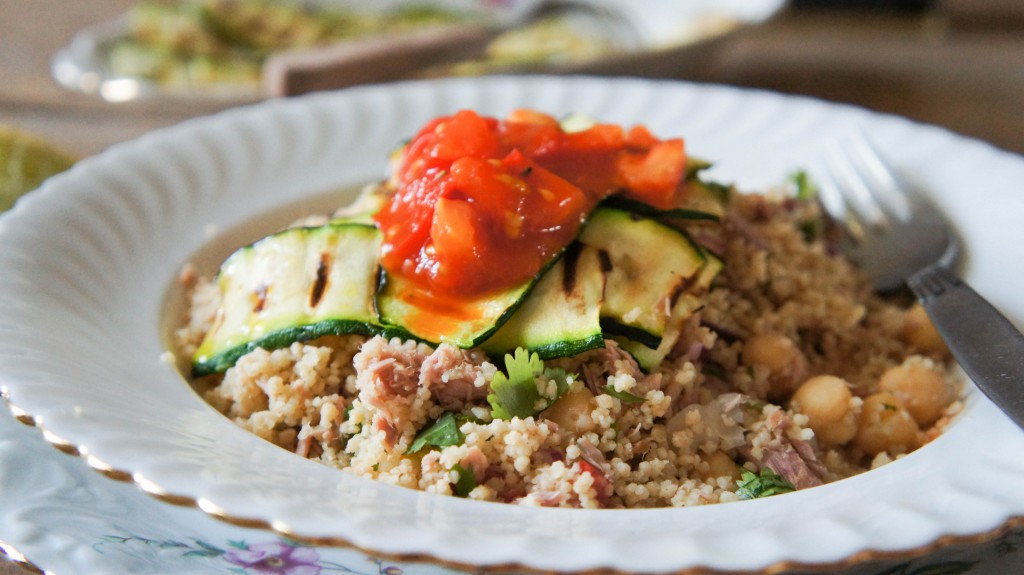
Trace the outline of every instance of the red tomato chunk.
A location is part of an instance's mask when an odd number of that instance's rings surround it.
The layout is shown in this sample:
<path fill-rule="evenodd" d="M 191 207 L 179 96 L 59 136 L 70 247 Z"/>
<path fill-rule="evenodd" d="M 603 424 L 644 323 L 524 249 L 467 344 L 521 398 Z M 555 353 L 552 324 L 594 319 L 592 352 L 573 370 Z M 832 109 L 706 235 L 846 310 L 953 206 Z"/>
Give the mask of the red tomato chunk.
<path fill-rule="evenodd" d="M 376 218 L 384 234 L 381 262 L 388 273 L 402 275 L 436 296 L 473 296 L 517 285 L 538 274 L 545 264 L 571 242 L 594 206 L 608 195 L 620 194 L 664 210 L 679 203 L 685 164 L 685 151 L 682 139 L 658 140 L 643 126 L 627 130 L 612 124 L 597 124 L 583 131 L 566 133 L 552 116 L 530 110 L 516 110 L 502 121 L 465 110 L 430 122 L 409 142 L 400 159 L 394 179 L 396 189 Z"/>

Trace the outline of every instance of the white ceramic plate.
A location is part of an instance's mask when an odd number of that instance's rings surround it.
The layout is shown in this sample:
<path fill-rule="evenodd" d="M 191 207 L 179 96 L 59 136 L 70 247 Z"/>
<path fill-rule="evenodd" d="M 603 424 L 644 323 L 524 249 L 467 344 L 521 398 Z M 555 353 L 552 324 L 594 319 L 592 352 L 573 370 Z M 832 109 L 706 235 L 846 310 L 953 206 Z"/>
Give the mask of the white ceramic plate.
<path fill-rule="evenodd" d="M 637 44 L 635 49 L 601 61 L 584 61 L 558 65 L 546 71 L 611 74 L 634 71 L 649 66 L 677 70 L 687 62 L 706 54 L 703 50 L 737 29 L 765 22 L 785 5 L 785 0 L 691 0 L 681 3 L 676 0 L 574 0 L 568 3 L 590 4 L 607 11 L 609 18 L 619 23 L 616 30 Z M 51 72 L 57 82 L 71 90 L 96 96 L 112 102 L 151 98 L 184 98 L 232 103 L 251 102 L 261 97 L 259 86 L 247 84 L 159 85 L 142 78 L 119 75 L 108 65 L 111 47 L 129 33 L 128 18 L 124 17 L 86 27 L 75 35 L 67 46 L 56 52 L 51 63 Z M 520 20 L 543 0 L 431 0 L 436 4 L 480 15 L 492 24 L 505 27 Z M 404 0 L 304 0 L 312 4 L 342 4 L 351 8 L 379 11 L 394 5 L 402 4 Z"/>
<path fill-rule="evenodd" d="M 963 271 L 970 282 L 1017 321 L 1024 317 L 1023 272 L 1011 265 L 1024 234 L 1017 221 L 1024 208 L 1024 195 L 1011 193 L 1024 179 L 1024 159 L 942 130 L 852 108 L 766 93 L 680 83 L 588 78 L 496 77 L 368 87 L 294 100 L 269 102 L 178 126 L 114 148 L 53 179 L 0 219 L 0 382 L 17 413 L 38 423 L 50 441 L 79 452 L 92 467 L 129 480 L 160 498 L 200 508 L 211 515 L 310 541 L 351 546 L 393 558 L 417 558 L 460 567 L 679 572 L 698 566 L 724 570 L 757 570 L 788 563 L 830 564 L 892 552 L 911 553 L 933 544 L 988 532 L 1024 514 L 1024 434 L 971 387 L 964 412 L 943 436 L 911 455 L 879 470 L 823 487 L 762 500 L 690 509 L 603 511 L 524 508 L 434 496 L 349 476 L 273 447 L 232 424 L 199 399 L 161 355 L 166 351 L 164 314 L 179 267 L 203 247 L 209 254 L 263 234 L 271 219 L 256 217 L 280 207 L 279 219 L 323 203 L 325 194 L 382 176 L 388 151 L 430 118 L 466 107 L 497 116 L 528 105 L 558 115 L 579 111 L 617 123 L 644 123 L 660 136 L 683 135 L 692 154 L 716 160 L 715 176 L 753 189 L 773 184 L 813 161 L 821 142 L 855 129 L 866 131 L 894 164 L 928 190 L 957 221 L 969 252 Z"/>

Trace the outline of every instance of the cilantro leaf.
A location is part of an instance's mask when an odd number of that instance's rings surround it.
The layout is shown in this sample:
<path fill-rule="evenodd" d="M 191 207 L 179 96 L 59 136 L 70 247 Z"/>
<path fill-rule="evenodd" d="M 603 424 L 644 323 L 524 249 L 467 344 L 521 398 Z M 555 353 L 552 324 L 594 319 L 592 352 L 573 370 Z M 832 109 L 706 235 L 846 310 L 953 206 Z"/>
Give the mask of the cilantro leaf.
<path fill-rule="evenodd" d="M 611 385 L 605 385 L 599 389 L 606 394 L 616 398 L 625 403 L 631 404 L 642 403 L 646 400 L 644 398 L 627 392 L 617 390 Z"/>
<path fill-rule="evenodd" d="M 456 464 L 450 469 L 456 472 L 458 478 L 453 486 L 456 496 L 463 497 L 467 497 L 472 490 L 477 486 L 477 482 L 474 471 L 469 467 L 464 467 L 460 464 Z"/>
<path fill-rule="evenodd" d="M 741 471 L 741 478 L 738 482 L 737 494 L 742 499 L 753 499 L 771 496 L 795 491 L 795 487 L 784 478 L 776 474 L 769 467 L 763 467 L 759 475 L 746 470 Z"/>
<path fill-rule="evenodd" d="M 516 348 L 514 356 L 506 353 L 505 360 L 507 374 L 499 372 L 495 375 L 491 383 L 491 392 L 487 397 L 487 402 L 492 406 L 492 418 L 509 420 L 515 417 L 524 418 L 534 415 L 549 406 L 570 388 L 571 378 L 563 369 L 545 369 L 543 362 L 536 353 L 531 354 L 523 348 Z M 555 397 L 549 397 L 542 395 L 537 386 L 537 378 L 542 376 L 555 384 Z"/>
<path fill-rule="evenodd" d="M 516 348 L 514 356 L 506 353 L 505 360 L 507 375 L 500 372 L 495 374 L 491 384 L 491 392 L 486 399 L 492 407 L 492 416 L 497 419 L 511 419 L 515 417 L 525 418 L 534 414 L 536 403 L 541 398 L 534 379 L 543 372 L 543 363 L 536 353 L 532 354 L 521 348 Z"/>
<path fill-rule="evenodd" d="M 795 187 L 795 197 L 800 200 L 810 200 L 815 198 L 818 194 L 818 189 L 806 171 L 799 170 L 789 175 L 790 180 Z"/>
<path fill-rule="evenodd" d="M 407 453 L 412 454 L 419 452 L 426 446 L 439 447 L 444 447 L 461 444 L 464 440 L 463 435 L 459 429 L 458 423 L 453 413 L 445 412 L 442 416 L 419 432 L 410 446 Z"/>
<path fill-rule="evenodd" d="M 688 182 L 698 179 L 700 172 L 709 168 L 712 167 L 712 163 L 703 159 L 697 158 L 687 157 L 684 173 L 684 180 Z"/>
<path fill-rule="evenodd" d="M 556 400 L 560 398 L 570 389 L 572 382 L 577 377 L 574 375 L 569 375 L 564 369 L 558 368 L 546 368 L 543 373 L 544 377 L 556 384 L 556 395 L 552 398 L 547 398 L 547 403 L 544 408 L 550 407 Z"/>
<path fill-rule="evenodd" d="M 818 239 L 822 234 L 822 221 L 819 219 L 808 219 L 798 223 L 798 227 L 805 241 L 809 243 Z"/>

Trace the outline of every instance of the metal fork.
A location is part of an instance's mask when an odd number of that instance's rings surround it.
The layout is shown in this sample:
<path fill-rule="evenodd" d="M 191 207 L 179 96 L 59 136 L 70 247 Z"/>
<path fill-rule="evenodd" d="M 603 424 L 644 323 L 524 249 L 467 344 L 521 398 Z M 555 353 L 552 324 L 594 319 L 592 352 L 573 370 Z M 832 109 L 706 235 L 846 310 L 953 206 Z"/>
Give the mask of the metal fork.
<path fill-rule="evenodd" d="M 843 250 L 850 258 L 869 274 L 877 292 L 890 292 L 907 285 L 922 304 L 955 358 L 980 389 L 1019 426 L 1024 430 L 1024 335 L 993 306 L 950 270 L 960 252 L 959 240 L 948 221 L 931 200 L 915 187 L 906 184 L 883 160 L 864 136 L 859 134 L 848 142 L 831 141 L 827 146 L 823 172 L 815 175 L 819 182 L 819 198 L 826 211 L 844 229 Z"/>

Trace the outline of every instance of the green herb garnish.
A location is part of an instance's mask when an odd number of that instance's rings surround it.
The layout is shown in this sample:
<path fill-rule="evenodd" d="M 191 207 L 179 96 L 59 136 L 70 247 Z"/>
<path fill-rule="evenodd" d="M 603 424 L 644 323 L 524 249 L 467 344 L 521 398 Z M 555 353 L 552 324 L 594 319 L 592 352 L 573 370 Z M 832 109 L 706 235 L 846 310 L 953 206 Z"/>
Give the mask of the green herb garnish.
<path fill-rule="evenodd" d="M 723 381 L 728 381 L 728 375 L 725 368 L 719 363 L 711 361 L 706 361 L 703 366 L 702 371 L 705 375 L 713 377 Z"/>
<path fill-rule="evenodd" d="M 616 398 L 625 403 L 629 403 L 633 404 L 638 403 L 642 403 L 646 400 L 644 398 L 627 392 L 617 390 L 611 385 L 605 385 L 599 389 L 606 394 Z"/>
<path fill-rule="evenodd" d="M 450 469 L 458 475 L 458 479 L 453 485 L 455 494 L 460 497 L 467 497 L 469 494 L 477 485 L 475 474 L 471 468 L 464 467 L 459 464 L 456 464 Z"/>
<path fill-rule="evenodd" d="M 684 172 L 684 181 L 691 181 L 696 180 L 699 176 L 699 172 L 708 169 L 713 165 L 709 162 L 703 159 L 687 157 Z"/>
<path fill-rule="evenodd" d="M 461 444 L 464 440 L 464 436 L 460 431 L 456 417 L 450 412 L 445 412 L 442 416 L 419 432 L 410 446 L 407 453 L 412 454 L 419 452 L 426 446 L 439 447 L 444 447 Z"/>
<path fill-rule="evenodd" d="M 790 175 L 789 179 L 794 185 L 796 189 L 795 196 L 797 200 L 810 200 L 815 198 L 818 194 L 818 190 L 806 171 L 798 170 Z"/>
<path fill-rule="evenodd" d="M 741 478 L 738 482 L 737 495 L 742 499 L 756 499 L 795 491 L 794 486 L 784 478 L 776 474 L 769 467 L 763 467 L 759 475 L 746 470 L 741 471 Z"/>
<path fill-rule="evenodd" d="M 705 181 L 703 183 L 705 187 L 719 202 L 724 204 L 729 202 L 733 188 L 731 186 L 717 182 L 711 181 Z"/>
<path fill-rule="evenodd" d="M 759 412 L 763 410 L 767 403 L 762 401 L 747 401 L 742 404 L 743 407 L 750 410 Z"/>
<path fill-rule="evenodd" d="M 487 401 L 492 406 L 492 418 L 509 420 L 515 417 L 524 418 L 532 416 L 551 405 L 570 388 L 570 378 L 563 369 L 545 369 L 543 362 L 536 353 L 531 354 L 522 348 L 516 348 L 515 355 L 505 354 L 506 374 L 498 372 L 490 384 L 492 393 L 487 396 Z M 536 379 L 542 375 L 556 384 L 556 395 L 552 397 L 542 396 L 537 386 Z"/>
<path fill-rule="evenodd" d="M 814 219 L 810 219 L 798 222 L 798 227 L 805 242 L 810 243 L 818 239 L 822 233 L 822 221 Z"/>

